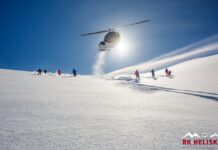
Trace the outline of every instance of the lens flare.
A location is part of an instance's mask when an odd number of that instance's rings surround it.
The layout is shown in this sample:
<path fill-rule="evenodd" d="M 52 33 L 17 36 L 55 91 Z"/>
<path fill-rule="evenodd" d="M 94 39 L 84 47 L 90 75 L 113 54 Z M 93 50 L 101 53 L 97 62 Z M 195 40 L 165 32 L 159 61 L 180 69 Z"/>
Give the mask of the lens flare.
<path fill-rule="evenodd" d="M 122 37 L 115 49 L 115 51 L 116 55 L 120 57 L 124 57 L 128 55 L 128 53 L 130 46 L 129 48 L 129 44 L 126 39 L 125 41 Z"/>

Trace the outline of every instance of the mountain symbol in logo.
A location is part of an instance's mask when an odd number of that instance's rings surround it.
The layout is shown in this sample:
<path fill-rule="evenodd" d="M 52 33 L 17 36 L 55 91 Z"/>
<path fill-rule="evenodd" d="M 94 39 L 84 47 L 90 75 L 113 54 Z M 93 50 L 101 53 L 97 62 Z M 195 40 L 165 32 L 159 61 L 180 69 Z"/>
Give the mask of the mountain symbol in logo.
<path fill-rule="evenodd" d="M 211 134 L 210 138 L 214 138 L 217 137 L 218 139 L 218 134 L 216 133 L 212 135 Z"/>
<path fill-rule="evenodd" d="M 193 134 L 189 132 L 181 139 L 187 138 L 188 138 L 188 137 L 192 139 L 195 138 L 200 138 L 200 136 L 196 133 Z"/>

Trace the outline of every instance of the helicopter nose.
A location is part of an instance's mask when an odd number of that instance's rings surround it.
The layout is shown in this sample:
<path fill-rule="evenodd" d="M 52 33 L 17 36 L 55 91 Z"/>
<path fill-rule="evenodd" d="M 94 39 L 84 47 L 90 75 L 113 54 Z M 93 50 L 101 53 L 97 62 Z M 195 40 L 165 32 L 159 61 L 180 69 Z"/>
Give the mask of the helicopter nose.
<path fill-rule="evenodd" d="M 102 41 L 98 44 L 101 45 L 105 46 L 105 42 Z"/>

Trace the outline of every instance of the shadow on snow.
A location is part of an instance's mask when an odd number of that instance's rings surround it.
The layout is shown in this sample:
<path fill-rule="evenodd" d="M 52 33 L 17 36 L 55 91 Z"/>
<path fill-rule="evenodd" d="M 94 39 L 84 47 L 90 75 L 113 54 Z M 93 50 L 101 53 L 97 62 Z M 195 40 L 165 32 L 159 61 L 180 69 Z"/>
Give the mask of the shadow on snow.
<path fill-rule="evenodd" d="M 129 85 L 133 88 L 141 91 L 144 92 L 149 93 L 147 94 L 159 91 L 163 91 L 167 92 L 183 94 L 188 95 L 195 96 L 208 99 L 218 101 L 218 94 L 216 93 L 205 92 L 199 91 L 187 90 L 181 89 L 169 88 L 157 86 L 148 85 L 144 84 L 142 84 L 135 82 L 136 83 L 132 82 L 131 83 L 129 82 L 126 82 L 121 84 L 124 84 Z"/>

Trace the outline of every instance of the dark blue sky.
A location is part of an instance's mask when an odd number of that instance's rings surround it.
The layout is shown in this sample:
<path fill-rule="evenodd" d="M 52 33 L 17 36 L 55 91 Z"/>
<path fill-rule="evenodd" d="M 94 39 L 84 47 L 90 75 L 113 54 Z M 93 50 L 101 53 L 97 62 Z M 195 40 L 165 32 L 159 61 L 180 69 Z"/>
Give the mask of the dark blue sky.
<path fill-rule="evenodd" d="M 113 56 L 115 54 L 109 54 L 107 58 L 105 68 L 106 72 L 123 67 L 146 61 L 152 58 L 203 39 L 218 33 L 218 0 L 0 0 L 0 68 L 4 68 L 24 70 L 35 70 L 40 67 L 53 71 L 60 68 L 65 72 L 70 72 L 74 66 L 81 74 L 90 74 L 97 54 L 97 46 L 99 42 L 105 36 L 103 34 L 87 37 L 81 37 L 80 34 L 103 29 L 107 27 L 114 27 L 144 19 L 150 19 L 151 22 L 126 29 L 121 31 L 121 35 L 126 39 L 131 48 L 130 52 L 123 57 Z"/>

